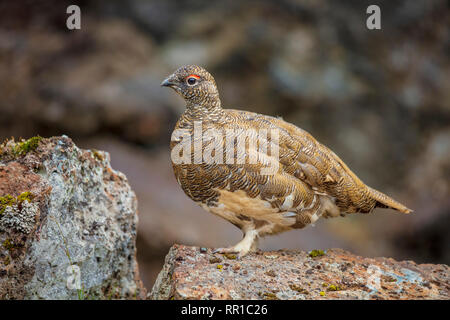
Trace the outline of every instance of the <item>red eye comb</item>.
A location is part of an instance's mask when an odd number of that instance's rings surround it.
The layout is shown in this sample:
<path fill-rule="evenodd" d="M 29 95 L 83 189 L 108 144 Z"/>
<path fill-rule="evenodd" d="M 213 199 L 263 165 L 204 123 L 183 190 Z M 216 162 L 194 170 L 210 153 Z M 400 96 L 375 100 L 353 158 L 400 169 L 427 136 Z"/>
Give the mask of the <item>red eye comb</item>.
<path fill-rule="evenodd" d="M 189 78 L 192 77 L 197 79 L 201 79 L 199 78 L 201 77 L 195 74 L 192 74 L 187 77 L 185 78 Z"/>

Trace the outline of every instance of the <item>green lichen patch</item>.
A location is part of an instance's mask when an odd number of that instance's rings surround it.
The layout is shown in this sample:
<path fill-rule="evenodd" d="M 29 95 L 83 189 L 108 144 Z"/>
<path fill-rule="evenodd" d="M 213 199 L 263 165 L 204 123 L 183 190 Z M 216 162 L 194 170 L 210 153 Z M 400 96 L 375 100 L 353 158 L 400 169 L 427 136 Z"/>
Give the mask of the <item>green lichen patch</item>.
<path fill-rule="evenodd" d="M 305 289 L 295 284 L 290 284 L 289 286 L 291 290 L 296 291 L 302 294 L 309 294 L 309 292 Z"/>
<path fill-rule="evenodd" d="M 17 202 L 20 203 L 24 202 L 25 201 L 31 202 L 34 198 L 34 195 L 30 192 L 22 192 L 17 198 Z"/>
<path fill-rule="evenodd" d="M 309 257 L 314 258 L 316 257 L 325 255 L 325 254 L 324 250 L 311 250 L 313 251 L 309 252 Z"/>
<path fill-rule="evenodd" d="M 20 205 L 25 201 L 27 201 L 31 203 L 34 198 L 34 195 L 30 192 L 23 192 L 16 198 L 8 194 L 2 197 L 0 197 L 0 215 L 3 215 L 7 207 L 12 206 L 16 204 Z"/>
<path fill-rule="evenodd" d="M 330 285 L 327 289 L 327 291 L 339 291 L 343 289 L 339 286 L 335 285 Z"/>
<path fill-rule="evenodd" d="M 17 201 L 18 200 L 9 194 L 2 197 L 0 197 L 0 215 L 2 215 L 8 206 L 10 206 L 14 205 Z"/>
<path fill-rule="evenodd" d="M 15 142 L 13 137 L 11 140 L 7 140 L 0 145 L 0 159 L 3 160 L 9 161 L 25 155 L 28 153 L 36 150 L 43 138 L 39 136 L 35 136 L 27 140 L 23 140 Z"/>
<path fill-rule="evenodd" d="M 388 275 L 382 275 L 381 278 L 383 281 L 388 282 L 395 282 L 398 280 L 392 276 Z"/>
<path fill-rule="evenodd" d="M 10 250 L 14 248 L 15 246 L 11 239 L 5 239 L 2 244 L 5 249 Z"/>
<path fill-rule="evenodd" d="M 93 149 L 91 150 L 94 157 L 96 159 L 100 161 L 103 161 L 104 160 L 104 156 L 97 150 L 95 149 Z"/>
<path fill-rule="evenodd" d="M 234 260 L 238 257 L 237 256 L 233 254 L 225 253 L 224 255 L 227 259 Z"/>
<path fill-rule="evenodd" d="M 265 300 L 279 300 L 279 299 L 276 295 L 276 294 L 270 292 L 266 292 L 262 294 L 262 295 Z"/>
<path fill-rule="evenodd" d="M 35 136 L 27 140 L 16 143 L 16 144 L 13 149 L 13 153 L 17 156 L 21 156 L 27 154 L 28 152 L 36 150 L 40 143 L 42 139 L 43 138 L 39 136 Z"/>
<path fill-rule="evenodd" d="M 214 264 L 214 263 L 218 263 L 222 261 L 220 258 L 216 257 L 213 257 L 209 259 L 209 263 Z"/>

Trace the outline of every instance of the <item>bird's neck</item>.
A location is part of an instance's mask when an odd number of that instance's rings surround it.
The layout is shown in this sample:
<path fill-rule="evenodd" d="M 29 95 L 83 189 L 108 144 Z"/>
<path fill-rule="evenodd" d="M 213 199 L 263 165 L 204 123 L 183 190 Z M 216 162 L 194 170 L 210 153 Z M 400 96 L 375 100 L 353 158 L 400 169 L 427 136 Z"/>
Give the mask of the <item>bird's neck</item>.
<path fill-rule="evenodd" d="M 217 98 L 218 99 L 213 99 L 206 101 L 199 102 L 187 101 L 186 107 L 185 116 L 190 119 L 195 121 L 196 120 L 204 120 L 217 121 L 221 119 L 223 115 L 224 111 L 221 106 L 221 101 Z"/>

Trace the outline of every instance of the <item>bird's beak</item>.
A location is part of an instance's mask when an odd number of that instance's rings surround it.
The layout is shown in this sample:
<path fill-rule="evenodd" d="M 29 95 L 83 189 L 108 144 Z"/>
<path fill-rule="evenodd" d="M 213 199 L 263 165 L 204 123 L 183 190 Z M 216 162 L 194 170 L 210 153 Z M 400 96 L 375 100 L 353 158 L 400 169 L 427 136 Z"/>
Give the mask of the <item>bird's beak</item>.
<path fill-rule="evenodd" d="M 168 87 L 172 87 L 176 85 L 176 83 L 173 78 L 174 77 L 170 76 L 164 80 L 161 84 L 161 86 Z"/>

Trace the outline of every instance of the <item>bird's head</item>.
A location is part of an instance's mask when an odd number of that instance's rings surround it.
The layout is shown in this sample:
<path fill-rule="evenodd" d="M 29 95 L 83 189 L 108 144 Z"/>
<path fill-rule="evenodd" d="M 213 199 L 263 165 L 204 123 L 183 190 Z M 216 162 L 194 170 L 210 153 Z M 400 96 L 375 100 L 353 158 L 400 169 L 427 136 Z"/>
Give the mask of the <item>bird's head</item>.
<path fill-rule="evenodd" d="M 161 84 L 161 86 L 172 87 L 178 94 L 184 98 L 188 105 L 199 105 L 206 106 L 210 104 L 220 107 L 219 93 L 214 79 L 210 73 L 203 68 L 195 65 L 188 65 L 186 66 L 182 66 L 164 80 Z"/>

